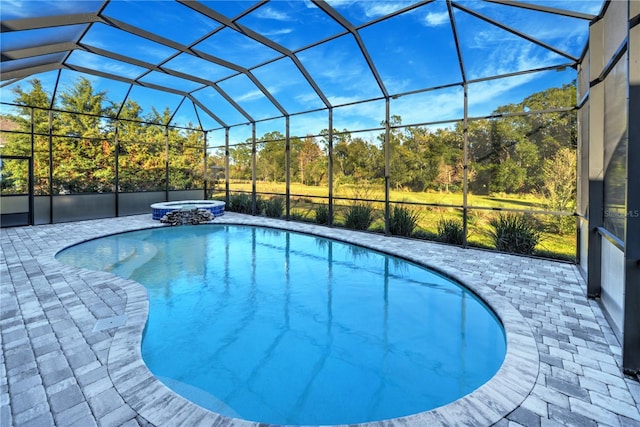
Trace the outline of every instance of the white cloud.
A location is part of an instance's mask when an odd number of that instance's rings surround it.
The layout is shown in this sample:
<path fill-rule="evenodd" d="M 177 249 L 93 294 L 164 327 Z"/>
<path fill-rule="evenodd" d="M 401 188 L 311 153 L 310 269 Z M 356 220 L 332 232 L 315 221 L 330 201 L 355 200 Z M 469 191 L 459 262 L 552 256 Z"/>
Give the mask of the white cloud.
<path fill-rule="evenodd" d="M 295 101 L 302 105 L 310 105 L 312 109 L 317 106 L 319 102 L 319 97 L 315 92 L 310 90 L 310 91 L 301 92 L 297 92 L 294 96 Z"/>
<path fill-rule="evenodd" d="M 403 124 L 408 125 L 419 123 L 460 119 L 463 115 L 463 104 L 464 100 L 461 87 L 441 91 L 427 92 L 423 94 L 399 98 L 398 100 L 392 100 L 390 113 L 402 117 Z"/>
<path fill-rule="evenodd" d="M 240 103 L 244 101 L 251 101 L 263 98 L 264 94 L 259 90 L 254 90 L 245 93 L 235 98 L 235 101 Z"/>
<path fill-rule="evenodd" d="M 387 89 L 389 93 L 394 94 L 405 92 L 411 88 L 413 83 L 413 80 L 409 78 L 395 78 L 397 77 L 392 75 L 388 75 L 383 77 L 384 82 Z M 412 65 L 412 61 L 408 60 L 407 63 L 410 67 Z"/>
<path fill-rule="evenodd" d="M 486 49 L 490 45 L 502 44 L 506 41 L 512 42 L 515 40 L 524 40 L 517 36 L 504 30 L 502 30 L 497 27 L 491 27 L 488 29 L 475 32 L 471 44 L 467 45 L 468 48 L 477 48 Z"/>
<path fill-rule="evenodd" d="M 431 27 L 435 27 L 447 24 L 449 21 L 449 16 L 448 12 L 444 12 L 438 13 L 429 12 L 425 17 L 424 21 L 425 21 L 426 25 Z"/>
<path fill-rule="evenodd" d="M 333 113 L 334 127 L 338 129 L 348 128 L 349 129 L 363 129 L 372 128 L 380 126 L 380 122 L 384 120 L 385 114 L 385 105 L 384 101 L 372 101 L 335 108 Z M 342 105 L 361 100 L 353 97 L 340 97 L 336 96 L 330 98 L 330 102 L 334 105 Z"/>
<path fill-rule="evenodd" d="M 496 99 L 519 86 L 524 85 L 536 77 L 536 74 L 525 74 L 520 76 L 483 82 L 470 85 L 469 96 L 471 106 L 477 106 Z"/>
<path fill-rule="evenodd" d="M 268 31 L 264 31 L 262 34 L 267 37 L 273 37 L 275 36 L 289 34 L 293 32 L 293 28 L 278 28 L 280 29 L 275 29 Z"/>
<path fill-rule="evenodd" d="M 365 13 L 368 18 L 374 18 L 387 15 L 407 6 L 407 3 L 393 2 L 390 1 L 386 2 L 364 2 L 365 8 Z"/>
<path fill-rule="evenodd" d="M 259 18 L 264 19 L 270 19 L 280 21 L 291 21 L 291 17 L 287 14 L 281 12 L 269 7 L 262 7 L 257 10 L 253 15 Z"/>
<path fill-rule="evenodd" d="M 390 0 L 380 1 L 365 1 L 343 0 L 327 0 L 328 4 L 335 9 L 346 8 L 356 5 L 362 8 L 364 13 L 367 18 L 375 18 L 387 15 L 403 8 L 411 4 L 406 1 L 394 1 Z"/>
<path fill-rule="evenodd" d="M 327 0 L 327 2 L 332 8 L 344 7 L 348 6 L 354 3 L 354 0 Z"/>
<path fill-rule="evenodd" d="M 527 84 L 540 77 L 539 73 L 530 73 L 502 79 L 487 81 L 470 85 L 469 92 L 469 99 L 470 103 L 469 107 L 471 115 L 483 115 L 488 114 L 498 106 L 513 102 L 512 96 L 518 88 Z M 513 50 L 507 54 L 499 55 L 493 55 L 488 63 L 495 61 L 495 67 L 491 68 L 490 72 L 484 71 L 482 75 L 496 75 L 503 74 L 514 71 L 514 69 L 520 70 L 531 69 L 544 65 L 548 58 L 534 57 L 531 52 L 531 46 L 527 49 L 523 49 L 519 51 Z"/>
<path fill-rule="evenodd" d="M 277 84 L 272 84 L 266 87 L 266 90 L 277 99 L 279 97 L 275 96 L 282 91 L 280 90 L 287 87 L 286 86 L 282 84 L 276 83 Z"/>
<path fill-rule="evenodd" d="M 322 130 L 328 128 L 328 116 L 322 117 L 315 115 L 309 116 L 305 115 L 303 116 L 297 116 L 291 120 L 291 126 L 290 131 L 291 135 L 301 136 L 310 135 L 308 134 L 314 135 L 318 134 Z"/>

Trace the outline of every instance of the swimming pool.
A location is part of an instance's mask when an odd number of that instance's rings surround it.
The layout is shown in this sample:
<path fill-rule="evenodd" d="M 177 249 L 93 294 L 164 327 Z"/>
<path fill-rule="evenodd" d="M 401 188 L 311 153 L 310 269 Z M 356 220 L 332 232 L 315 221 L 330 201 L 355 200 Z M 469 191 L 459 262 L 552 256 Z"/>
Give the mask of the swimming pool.
<path fill-rule="evenodd" d="M 397 417 L 427 410 L 451 402 L 481 386 L 498 370 L 505 354 L 505 336 L 499 321 L 473 293 L 440 275 L 400 259 L 323 238 L 256 227 L 207 225 L 137 231 L 88 242 L 62 252 L 57 259 L 78 266 L 103 269 L 146 285 L 150 301 L 150 312 L 142 350 L 145 361 L 154 374 L 177 392 L 207 408 L 232 417 L 282 424 L 330 424 L 363 422 Z"/>

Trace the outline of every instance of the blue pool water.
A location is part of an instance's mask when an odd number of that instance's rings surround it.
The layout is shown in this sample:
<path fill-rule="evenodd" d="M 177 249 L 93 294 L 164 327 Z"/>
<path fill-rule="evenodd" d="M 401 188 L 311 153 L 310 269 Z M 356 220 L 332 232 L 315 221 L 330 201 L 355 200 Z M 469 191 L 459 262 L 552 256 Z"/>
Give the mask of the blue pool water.
<path fill-rule="evenodd" d="M 143 359 L 155 376 L 176 392 L 202 406 L 222 414 L 243 419 L 278 424 L 326 424 L 355 423 L 393 418 L 429 410 L 456 400 L 487 382 L 498 371 L 506 352 L 504 329 L 493 313 L 469 290 L 434 272 L 401 259 L 340 242 L 298 233 L 244 226 L 202 225 L 162 228 L 125 233 L 90 241 L 64 250 L 56 257 L 62 262 L 81 267 L 105 270 L 140 282 L 148 289 L 150 312 L 142 349 Z"/>

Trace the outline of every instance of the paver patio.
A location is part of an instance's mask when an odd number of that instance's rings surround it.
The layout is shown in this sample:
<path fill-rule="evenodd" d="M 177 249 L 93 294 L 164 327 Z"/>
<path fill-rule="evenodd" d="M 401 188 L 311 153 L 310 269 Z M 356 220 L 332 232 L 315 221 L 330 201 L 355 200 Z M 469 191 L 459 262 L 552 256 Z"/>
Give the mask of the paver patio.
<path fill-rule="evenodd" d="M 2 346 L 0 380 L 0 426 L 36 426 L 259 425 L 231 420 L 198 408 L 171 392 L 150 376 L 140 356 L 139 345 L 148 307 L 144 288 L 136 283 L 104 273 L 78 269 L 58 263 L 53 256 L 62 248 L 87 239 L 117 232 L 159 226 L 147 215 L 28 227 L 1 229 L 0 341 Z M 214 222 L 271 226 L 318 234 L 390 252 L 437 268 L 474 287 L 483 287 L 504 312 L 517 314 L 508 321 L 510 330 L 522 333 L 525 354 L 516 355 L 532 366 L 522 367 L 525 376 L 519 388 L 515 370 L 510 370 L 503 392 L 467 403 L 466 411 L 455 410 L 417 418 L 400 419 L 383 425 L 430 425 L 435 422 L 445 425 L 477 425 L 482 418 L 497 426 L 640 426 L 640 382 L 622 375 L 619 344 L 596 301 L 585 298 L 585 285 L 575 266 L 571 264 L 444 245 L 300 223 L 227 213 Z M 526 347 L 526 336 L 532 336 L 533 346 Z"/>

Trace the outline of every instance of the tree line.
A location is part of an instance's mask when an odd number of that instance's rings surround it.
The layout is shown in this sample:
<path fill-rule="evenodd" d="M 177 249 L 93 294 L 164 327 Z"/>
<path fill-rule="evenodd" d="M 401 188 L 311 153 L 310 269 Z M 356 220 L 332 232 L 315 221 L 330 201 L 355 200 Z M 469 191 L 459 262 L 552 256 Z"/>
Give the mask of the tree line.
<path fill-rule="evenodd" d="M 119 191 L 142 191 L 165 190 L 168 181 L 170 189 L 203 188 L 203 158 L 204 148 L 201 131 L 168 126 L 172 113 L 167 109 L 159 113 L 156 109 L 146 114 L 136 100 L 129 100 L 122 106 L 109 100 L 106 91 L 96 92 L 88 78 L 79 78 L 72 87 L 60 90 L 58 108 L 49 114 L 51 98 L 38 79 L 31 80 L 29 89 L 14 88 L 15 113 L 3 118 L 13 124 L 13 129 L 22 133 L 3 133 L 2 155 L 31 156 L 31 125 L 33 113 L 34 135 L 33 154 L 34 162 L 34 194 L 49 194 L 50 184 L 54 194 L 115 191 L 115 160 L 117 148 Z M 26 192 L 26 166 L 5 161 L 2 170 L 2 189 L 4 194 Z M 51 160 L 49 153 L 49 127 L 53 136 L 51 142 Z M 50 159 L 52 168 L 52 181 L 49 183 Z M 108 119 L 117 115 L 119 120 Z M 167 160 L 169 175 L 167 182 Z"/>
<path fill-rule="evenodd" d="M 200 130 L 168 127 L 171 115 L 168 109 L 160 113 L 154 109 L 146 115 L 136 100 L 128 100 L 121 106 L 109 100 L 106 92 L 96 92 L 87 78 L 79 78 L 73 86 L 60 92 L 59 110 L 89 113 L 80 114 L 57 111 L 51 113 L 53 182 L 49 183 L 49 142 L 46 136 L 36 136 L 34 153 L 36 184 L 36 194 L 48 194 L 50 183 L 54 193 L 115 191 L 115 157 L 117 147 L 119 191 L 147 191 L 163 189 L 168 185 L 171 189 L 203 188 L 205 176 L 210 179 L 219 177 L 205 174 L 203 134 Z M 548 200 L 549 209 L 567 211 L 575 209 L 577 122 L 575 111 L 548 112 L 575 105 L 576 89 L 574 83 L 532 94 L 519 103 L 501 106 L 494 111 L 495 118 L 471 120 L 467 124 L 468 158 L 467 172 L 469 191 L 475 194 L 538 194 Z M 465 129 L 461 121 L 447 127 L 403 126 L 401 116 L 392 116 L 389 125 L 390 183 L 393 189 L 417 192 L 461 192 L 463 183 Z M 385 132 L 371 139 L 363 138 L 355 132 L 334 129 L 333 134 L 333 185 L 376 185 L 385 182 Z M 328 182 L 328 130 L 324 129 L 315 136 L 292 136 L 289 141 L 289 170 L 291 181 L 313 186 L 326 186 Z M 35 133 L 45 135 L 49 133 L 49 107 L 51 99 L 39 80 L 33 79 L 28 90 L 16 87 L 14 104 L 25 105 L 16 109 L 18 113 L 4 118 L 15 123 L 20 131 L 29 132 L 31 125 L 31 105 L 46 108 L 33 110 Z M 256 157 L 257 180 L 283 183 L 286 178 L 286 140 L 280 132 L 268 132 L 258 139 Z M 248 139 L 229 148 L 229 179 L 249 181 L 252 177 L 252 141 Z M 29 134 L 4 133 L 2 155 L 30 155 L 31 143 Z M 24 188 L 24 174 L 3 164 L 2 177 L 3 192 Z M 219 168 L 225 165 L 224 151 L 209 152 L 208 165 Z M 119 110 L 118 121 L 104 118 L 114 117 Z M 169 163 L 169 184 L 165 161 Z"/>
<path fill-rule="evenodd" d="M 575 104 L 576 90 L 574 83 L 532 94 L 519 103 L 502 106 L 494 111 L 495 118 L 472 120 L 467 123 L 468 163 L 467 173 L 469 189 L 473 194 L 536 194 L 551 200 L 549 208 L 568 212 L 575 209 L 577 120 L 575 111 L 552 112 Z M 402 126 L 401 116 L 392 116 L 390 123 L 390 182 L 393 189 L 417 192 L 431 191 L 458 192 L 462 190 L 464 166 L 464 126 L 461 121 L 449 127 L 431 128 L 427 126 Z M 384 131 L 371 141 L 347 130 L 333 130 L 333 185 L 350 184 L 383 184 L 385 175 Z M 328 185 L 328 132 L 325 128 L 318 136 L 290 137 L 290 174 L 292 181 L 308 185 Z M 266 134 L 258 140 L 256 166 L 257 180 L 281 182 L 285 180 L 285 136 L 278 132 Z M 232 179 L 250 180 L 252 176 L 252 142 L 248 140 L 229 149 L 230 165 L 229 175 Z"/>

